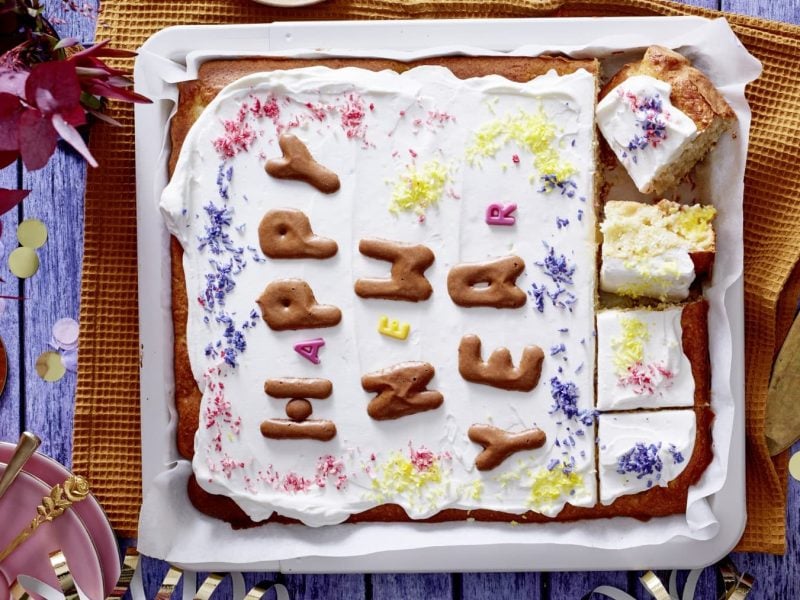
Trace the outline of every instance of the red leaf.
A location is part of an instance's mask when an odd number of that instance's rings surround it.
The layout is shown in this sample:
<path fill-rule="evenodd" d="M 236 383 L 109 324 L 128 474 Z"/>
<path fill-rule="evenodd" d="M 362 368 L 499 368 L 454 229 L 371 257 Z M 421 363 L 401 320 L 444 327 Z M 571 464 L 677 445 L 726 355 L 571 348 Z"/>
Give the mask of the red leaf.
<path fill-rule="evenodd" d="M 134 52 L 119 49 L 115 49 L 107 47 L 110 40 L 104 40 L 72 56 L 69 60 L 76 60 L 88 57 L 128 58 L 138 55 Z"/>
<path fill-rule="evenodd" d="M 70 61 L 51 61 L 34 65 L 25 85 L 25 96 L 28 103 L 49 115 L 65 111 L 79 105 L 81 91 L 74 64 Z"/>
<path fill-rule="evenodd" d="M 20 190 L 0 189 L 0 216 L 12 209 L 24 199 L 29 194 L 29 190 Z"/>
<path fill-rule="evenodd" d="M 52 119 L 52 123 L 55 129 L 64 140 L 72 146 L 75 150 L 79 152 L 92 167 L 97 167 L 98 163 L 94 158 L 77 130 L 59 115 L 53 115 Z"/>
<path fill-rule="evenodd" d="M 11 94 L 0 92 L 0 151 L 16 151 L 19 146 L 19 119 L 23 109 L 19 98 Z"/>
<path fill-rule="evenodd" d="M 19 157 L 19 151 L 0 151 L 0 169 L 5 167 L 15 162 Z"/>
<path fill-rule="evenodd" d="M 49 117 L 34 109 L 27 109 L 20 118 L 20 151 L 25 167 L 29 170 L 35 170 L 45 166 L 55 149 L 58 137 Z"/>
<path fill-rule="evenodd" d="M 0 91 L 12 94 L 20 97 L 24 97 L 25 83 L 29 74 L 27 70 L 16 70 L 8 67 L 0 66 Z"/>
<path fill-rule="evenodd" d="M 103 96 L 110 99 L 120 100 L 125 102 L 140 103 L 151 103 L 151 100 L 135 92 L 129 91 L 125 89 L 110 85 L 104 82 L 96 80 L 90 80 L 84 82 L 84 88 L 89 94 Z"/>

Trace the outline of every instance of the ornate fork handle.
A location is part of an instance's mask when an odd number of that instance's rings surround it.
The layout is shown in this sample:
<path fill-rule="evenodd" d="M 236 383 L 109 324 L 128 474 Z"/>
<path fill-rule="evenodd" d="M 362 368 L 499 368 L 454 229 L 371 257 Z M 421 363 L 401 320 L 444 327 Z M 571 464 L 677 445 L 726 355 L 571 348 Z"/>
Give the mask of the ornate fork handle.
<path fill-rule="evenodd" d="M 8 545 L 0 554 L 0 563 L 9 556 L 23 543 L 34 534 L 37 529 L 44 523 L 53 521 L 61 515 L 74 504 L 86 498 L 89 494 L 89 483 L 85 478 L 79 475 L 72 475 L 66 479 L 64 483 L 55 485 L 37 508 L 37 515 Z"/>

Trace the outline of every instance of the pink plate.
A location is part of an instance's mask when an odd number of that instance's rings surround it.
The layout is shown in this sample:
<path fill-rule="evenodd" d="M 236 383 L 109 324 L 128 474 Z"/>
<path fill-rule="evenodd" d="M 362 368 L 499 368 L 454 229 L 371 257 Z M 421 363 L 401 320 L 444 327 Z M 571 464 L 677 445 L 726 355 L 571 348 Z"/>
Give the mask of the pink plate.
<path fill-rule="evenodd" d="M 119 576 L 120 568 L 116 539 L 105 514 L 93 496 L 89 496 L 52 522 L 41 525 L 37 532 L 0 565 L 0 598 L 9 597 L 7 587 L 20 574 L 32 576 L 58 589 L 58 584 L 48 559 L 48 553 L 62 549 L 78 585 L 90 598 L 103 598 L 112 590 Z M 35 454 L 27 463 L 23 472 L 0 501 L 0 548 L 4 548 L 35 516 L 37 506 L 53 485 L 63 482 L 69 475 L 62 465 L 41 454 Z M 13 453 L 14 445 L 0 441 L 0 474 Z"/>

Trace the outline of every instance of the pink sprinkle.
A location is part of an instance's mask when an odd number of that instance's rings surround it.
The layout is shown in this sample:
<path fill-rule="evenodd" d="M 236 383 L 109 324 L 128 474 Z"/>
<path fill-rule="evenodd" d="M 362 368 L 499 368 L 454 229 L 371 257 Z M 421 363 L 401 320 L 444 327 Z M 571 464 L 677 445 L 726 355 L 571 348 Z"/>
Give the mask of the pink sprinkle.
<path fill-rule="evenodd" d="M 443 127 L 446 124 L 451 121 L 455 122 L 455 117 L 454 117 L 448 113 L 441 111 L 436 110 L 428 112 L 428 117 L 426 123 L 429 125 L 438 125 L 439 127 Z"/>
<path fill-rule="evenodd" d="M 347 476 L 344 472 L 344 464 L 342 460 L 338 459 L 331 455 L 327 455 L 320 458 L 316 466 L 315 482 L 318 487 L 322 488 L 326 487 L 328 478 L 333 477 L 337 479 L 335 485 L 337 490 L 341 490 L 347 483 Z"/>
<path fill-rule="evenodd" d="M 363 138 L 365 134 L 365 127 L 363 121 L 365 115 L 363 98 L 355 94 L 350 94 L 344 106 L 338 108 L 341 115 L 341 125 L 348 138 Z"/>
<path fill-rule="evenodd" d="M 416 450 L 409 444 L 410 459 L 415 468 L 419 471 L 426 471 L 432 466 L 433 466 L 436 460 L 436 456 L 434 453 L 423 446 Z"/>
<path fill-rule="evenodd" d="M 408 151 L 412 158 L 415 158 L 419 155 L 413 149 L 409 148 Z"/>
<path fill-rule="evenodd" d="M 520 158 L 518 154 L 514 154 L 513 156 L 512 154 L 512 162 L 515 164 L 519 164 L 520 162 Z"/>
<path fill-rule="evenodd" d="M 315 105 L 308 101 L 305 106 L 306 106 L 315 118 L 319 121 L 323 121 L 326 117 L 326 110 L 323 105 L 319 103 Z"/>
<path fill-rule="evenodd" d="M 245 463 L 240 461 L 238 462 L 226 454 L 221 460 L 220 463 L 222 472 L 226 475 L 226 478 L 230 479 L 234 470 L 238 468 L 244 468 Z"/>
<path fill-rule="evenodd" d="M 372 111 L 373 111 L 375 107 L 374 103 L 370 103 L 369 106 L 369 110 Z"/>
<path fill-rule="evenodd" d="M 674 374 L 661 365 L 655 363 L 643 365 L 640 361 L 628 368 L 625 376 L 619 378 L 618 385 L 625 387 L 630 387 L 635 394 L 640 395 L 653 395 L 657 387 L 661 385 L 662 381 L 666 381 L 667 388 L 670 384 Z"/>
<path fill-rule="evenodd" d="M 223 120 L 223 126 L 225 133 L 213 141 L 214 147 L 222 158 L 231 158 L 240 152 L 248 150 L 251 144 L 255 141 L 256 133 L 246 121 L 232 120 Z"/>
<path fill-rule="evenodd" d="M 288 492 L 307 492 L 313 482 L 295 473 L 291 472 L 283 478 L 283 489 Z"/>

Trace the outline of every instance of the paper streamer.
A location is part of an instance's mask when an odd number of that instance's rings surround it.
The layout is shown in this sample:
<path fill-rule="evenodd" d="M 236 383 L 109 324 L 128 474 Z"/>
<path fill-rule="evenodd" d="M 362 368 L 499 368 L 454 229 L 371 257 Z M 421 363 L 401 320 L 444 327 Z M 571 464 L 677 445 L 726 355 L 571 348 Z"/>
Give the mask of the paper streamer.
<path fill-rule="evenodd" d="M 63 552 L 59 550 L 50 555 L 50 561 L 59 583 L 59 591 L 35 578 L 23 575 L 19 576 L 11 586 L 11 593 L 14 600 L 31 600 L 31 593 L 35 593 L 46 600 L 90 600 L 75 583 Z M 241 573 L 212 573 L 195 590 L 192 600 L 210 600 L 213 594 L 225 579 L 231 577 L 234 597 L 244 600 L 261 600 L 269 591 L 274 590 L 277 600 L 291 600 L 287 588 L 282 584 L 265 580 L 257 584 L 245 594 L 245 584 Z M 136 548 L 128 548 L 123 562 L 120 576 L 116 585 L 105 600 L 120 600 L 130 589 L 133 600 L 146 600 L 142 586 L 140 556 Z M 194 583 L 196 573 L 170 566 L 155 597 L 155 600 L 171 600 L 174 592 L 182 578 L 184 583 L 184 597 L 187 597 L 187 587 Z"/>
<path fill-rule="evenodd" d="M 654 572 L 649 571 L 640 577 L 640 581 L 651 597 L 655 600 L 694 600 L 698 581 L 704 569 L 696 569 L 689 572 L 682 594 L 678 593 L 677 579 L 678 571 L 674 570 L 670 573 L 668 590 Z M 722 575 L 725 588 L 725 592 L 719 600 L 746 600 L 755 580 L 748 574 L 739 574 L 729 557 L 716 564 Z M 598 586 L 585 596 L 583 600 L 587 600 L 594 594 L 602 595 L 615 600 L 636 600 L 636 598 L 623 590 L 612 586 Z"/>
<path fill-rule="evenodd" d="M 48 600 L 90 600 L 78 589 L 70 570 L 66 558 L 61 550 L 58 550 L 48 555 L 61 589 L 57 590 L 35 578 L 23 575 L 17 578 L 11 586 L 12 597 L 16 600 L 30 600 L 32 592 Z"/>

